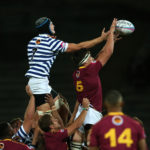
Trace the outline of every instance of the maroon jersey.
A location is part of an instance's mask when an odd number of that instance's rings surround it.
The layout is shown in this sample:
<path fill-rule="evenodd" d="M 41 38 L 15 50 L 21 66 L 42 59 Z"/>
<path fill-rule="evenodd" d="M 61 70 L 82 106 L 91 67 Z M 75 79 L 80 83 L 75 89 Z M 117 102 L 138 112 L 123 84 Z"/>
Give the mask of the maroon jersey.
<path fill-rule="evenodd" d="M 136 121 L 120 112 L 121 113 L 110 113 L 106 116 L 103 119 L 93 126 L 90 141 L 90 146 L 93 147 L 100 147 L 101 150 L 137 150 L 138 148 L 138 144 L 137 144 L 141 139 L 145 138 L 145 134 L 143 129 Z"/>
<path fill-rule="evenodd" d="M 67 146 L 66 139 L 68 136 L 67 129 L 62 129 L 57 132 L 52 133 L 50 132 L 45 133 L 45 139 L 46 149 L 49 150 L 67 150 Z"/>
<path fill-rule="evenodd" d="M 4 140 L 0 140 L 0 150 L 31 150 L 28 146 L 24 144 L 19 142 L 13 141 L 10 139 L 6 139 Z"/>
<path fill-rule="evenodd" d="M 102 90 L 101 83 L 99 75 L 99 72 L 102 67 L 101 63 L 98 61 L 93 61 L 91 64 L 86 67 L 82 66 L 73 73 L 73 79 L 76 91 L 77 97 L 77 101 L 78 99 L 79 103 L 82 103 L 83 98 L 88 98 L 90 100 L 91 106 L 92 104 L 94 108 L 99 111 L 102 111 Z"/>

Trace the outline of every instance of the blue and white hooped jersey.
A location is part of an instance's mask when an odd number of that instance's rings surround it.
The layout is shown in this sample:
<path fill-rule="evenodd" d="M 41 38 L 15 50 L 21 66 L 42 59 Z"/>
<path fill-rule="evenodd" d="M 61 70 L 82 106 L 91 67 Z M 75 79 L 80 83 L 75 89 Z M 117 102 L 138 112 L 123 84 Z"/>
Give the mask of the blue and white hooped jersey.
<path fill-rule="evenodd" d="M 68 47 L 68 43 L 63 42 L 63 41 L 51 38 L 49 35 L 45 34 L 39 34 L 39 35 L 35 37 L 30 41 L 29 42 L 27 46 L 27 52 L 29 64 L 29 69 L 25 75 L 25 76 L 30 77 L 44 78 L 50 75 L 50 70 L 55 60 L 57 55 L 66 51 Z"/>
<path fill-rule="evenodd" d="M 28 134 L 26 133 L 23 127 L 23 125 L 21 125 L 21 126 L 17 132 L 17 133 L 12 136 L 12 140 L 13 139 L 16 137 L 20 137 L 19 142 L 23 143 L 27 145 L 31 148 L 32 148 L 32 144 L 33 134 L 31 132 Z"/>

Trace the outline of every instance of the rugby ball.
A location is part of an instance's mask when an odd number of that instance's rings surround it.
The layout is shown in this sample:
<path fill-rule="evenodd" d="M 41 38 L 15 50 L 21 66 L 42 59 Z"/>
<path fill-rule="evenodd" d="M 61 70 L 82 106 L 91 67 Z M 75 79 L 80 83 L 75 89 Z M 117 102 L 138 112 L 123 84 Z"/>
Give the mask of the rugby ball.
<path fill-rule="evenodd" d="M 135 28 L 133 24 L 134 23 L 129 22 L 131 21 L 125 20 L 118 20 L 116 24 L 115 31 L 117 32 L 121 35 L 128 35 L 134 32 Z"/>

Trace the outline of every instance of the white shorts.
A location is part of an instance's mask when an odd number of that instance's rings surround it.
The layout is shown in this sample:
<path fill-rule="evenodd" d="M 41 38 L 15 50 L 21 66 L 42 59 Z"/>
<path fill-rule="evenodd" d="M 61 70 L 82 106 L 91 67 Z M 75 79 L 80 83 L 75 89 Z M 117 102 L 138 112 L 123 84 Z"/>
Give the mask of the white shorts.
<path fill-rule="evenodd" d="M 31 90 L 33 94 L 43 94 L 50 93 L 52 89 L 50 85 L 49 86 L 49 82 L 48 78 L 38 78 L 33 77 L 29 78 L 28 86 L 29 85 Z"/>
<path fill-rule="evenodd" d="M 94 109 L 91 107 L 89 107 L 87 114 L 83 123 L 83 124 L 79 129 L 80 132 L 84 133 L 84 127 L 83 126 L 87 125 L 85 124 L 90 124 L 94 125 L 95 124 L 102 119 L 103 115 L 98 111 Z M 77 119 L 77 118 L 81 113 L 83 109 L 81 108 L 83 108 L 80 104 L 78 107 L 78 110 L 76 114 L 75 119 Z"/>

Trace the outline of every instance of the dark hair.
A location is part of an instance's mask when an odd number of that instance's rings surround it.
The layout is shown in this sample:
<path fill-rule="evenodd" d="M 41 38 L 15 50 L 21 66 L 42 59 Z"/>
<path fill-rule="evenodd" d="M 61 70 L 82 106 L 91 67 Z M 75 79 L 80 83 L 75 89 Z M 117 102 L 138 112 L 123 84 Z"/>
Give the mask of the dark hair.
<path fill-rule="evenodd" d="M 1 122 L 0 125 L 0 139 L 5 139 L 7 137 L 11 136 L 10 133 L 11 129 L 10 128 L 10 124 L 7 122 Z"/>
<path fill-rule="evenodd" d="M 18 117 L 19 118 L 15 118 L 10 121 L 10 123 L 13 129 L 14 128 L 18 128 L 19 127 L 19 123 L 22 122 L 22 119 Z"/>
<path fill-rule="evenodd" d="M 50 126 L 52 124 L 53 124 L 51 120 L 51 116 L 47 114 L 44 115 L 39 119 L 38 124 L 42 131 L 43 129 L 44 132 L 48 132 L 50 129 L 49 125 Z"/>
<path fill-rule="evenodd" d="M 35 21 L 35 27 L 39 35 L 40 34 L 48 34 L 53 35 L 53 33 L 51 31 L 50 26 L 49 28 L 51 21 L 49 18 L 45 17 L 42 17 L 38 19 Z"/>
<path fill-rule="evenodd" d="M 72 55 L 72 59 L 76 67 L 77 65 L 77 67 L 80 66 L 79 64 L 83 58 L 84 58 L 86 54 L 90 52 L 90 51 L 84 48 L 85 49 L 78 50 L 80 51 L 75 51 Z"/>
<path fill-rule="evenodd" d="M 123 96 L 122 95 L 119 91 L 115 90 L 110 90 L 106 95 L 104 99 L 104 101 L 107 101 L 110 105 L 115 106 L 117 105 L 120 100 L 123 100 Z"/>

